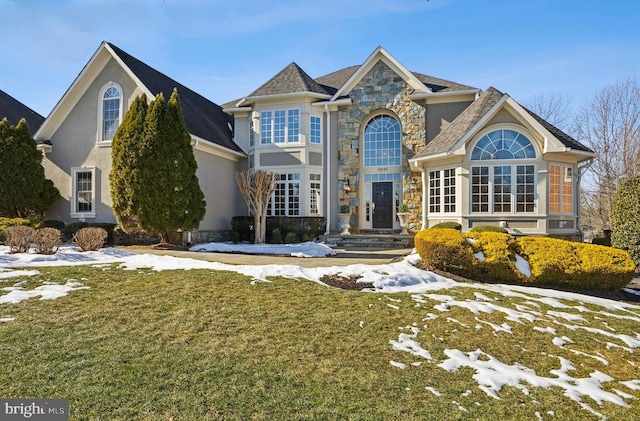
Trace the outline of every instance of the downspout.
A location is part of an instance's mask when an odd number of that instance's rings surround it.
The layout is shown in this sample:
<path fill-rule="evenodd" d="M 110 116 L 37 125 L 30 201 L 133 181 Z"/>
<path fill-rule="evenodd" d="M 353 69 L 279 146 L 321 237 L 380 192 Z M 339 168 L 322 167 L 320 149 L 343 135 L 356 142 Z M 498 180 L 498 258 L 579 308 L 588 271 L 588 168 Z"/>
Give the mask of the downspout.
<path fill-rule="evenodd" d="M 331 218 L 331 162 L 330 139 L 330 131 L 331 127 L 330 118 L 330 114 L 328 104 L 325 103 L 324 106 L 326 118 L 326 134 L 325 138 L 326 148 L 326 166 L 325 170 L 326 186 L 327 193 L 325 194 L 326 200 L 326 226 L 325 235 L 330 234 Z"/>
<path fill-rule="evenodd" d="M 422 192 L 422 225 L 421 230 L 424 230 L 428 228 L 427 219 L 428 195 L 428 189 L 426 188 L 427 184 L 427 172 L 423 166 L 418 166 L 421 172 Z"/>
<path fill-rule="evenodd" d="M 580 191 L 580 186 L 582 177 L 586 171 L 593 165 L 593 159 L 589 159 L 584 165 L 578 166 L 577 183 L 577 192 L 575 200 L 576 200 L 576 207 L 577 211 L 576 216 L 577 216 L 576 225 L 581 237 L 581 241 L 584 241 L 584 231 L 582 230 L 581 223 Z"/>

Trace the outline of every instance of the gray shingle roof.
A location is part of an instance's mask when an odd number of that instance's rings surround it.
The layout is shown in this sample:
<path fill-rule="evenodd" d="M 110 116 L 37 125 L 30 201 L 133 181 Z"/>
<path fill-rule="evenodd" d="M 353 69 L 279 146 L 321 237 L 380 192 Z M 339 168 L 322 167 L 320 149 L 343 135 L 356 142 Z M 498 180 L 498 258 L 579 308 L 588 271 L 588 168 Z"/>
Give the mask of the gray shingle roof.
<path fill-rule="evenodd" d="M 346 82 L 357 70 L 361 66 L 355 65 L 328 74 L 315 79 L 322 86 L 333 96 Z"/>
<path fill-rule="evenodd" d="M 468 133 L 470 129 L 492 109 L 505 95 L 505 94 L 490 86 L 482 95 L 468 107 L 455 119 L 423 149 L 413 157 L 416 159 L 448 152 Z M 559 129 L 544 120 L 529 110 L 523 107 L 528 113 L 564 145 L 574 150 L 594 153 L 593 151 Z"/>
<path fill-rule="evenodd" d="M 462 137 L 502 98 L 504 94 L 491 86 L 456 118 L 421 151 L 413 157 L 414 159 L 447 152 L 451 150 Z"/>
<path fill-rule="evenodd" d="M 531 111 L 524 107 L 527 112 L 552 134 L 566 146 L 572 149 L 586 152 L 595 153 L 593 150 L 576 140 L 572 137 L 537 115 Z"/>
<path fill-rule="evenodd" d="M 144 63 L 112 44 L 107 43 L 125 64 L 153 94 L 163 93 L 167 100 L 174 88 L 178 89 L 181 105 L 186 126 L 191 134 L 237 152 L 243 152 L 233 141 L 229 124 L 233 125 L 233 118 L 222 111 L 221 107 L 197 93 Z"/>
<path fill-rule="evenodd" d="M 43 122 L 44 122 L 45 118 L 22 103 L 1 90 L 0 91 L 0 120 L 6 117 L 10 125 L 16 125 L 24 117 L 29 127 L 29 129 L 32 135 L 36 132 Z"/>
<path fill-rule="evenodd" d="M 473 90 L 478 89 L 473 87 L 442 79 L 426 75 L 420 73 L 412 72 L 412 74 L 428 87 L 433 92 L 446 92 L 468 90 Z"/>
<path fill-rule="evenodd" d="M 299 67 L 296 63 L 292 62 L 273 77 L 249 95 L 249 97 L 274 95 L 281 94 L 305 92 L 311 92 L 326 95 L 331 95 L 323 87 Z"/>

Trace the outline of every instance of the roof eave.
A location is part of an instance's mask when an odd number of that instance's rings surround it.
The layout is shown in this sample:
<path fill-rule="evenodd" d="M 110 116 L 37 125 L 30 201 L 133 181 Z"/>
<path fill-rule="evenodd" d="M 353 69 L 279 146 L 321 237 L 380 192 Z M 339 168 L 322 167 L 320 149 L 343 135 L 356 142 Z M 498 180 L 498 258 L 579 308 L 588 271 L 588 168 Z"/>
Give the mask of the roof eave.
<path fill-rule="evenodd" d="M 236 151 L 217 144 L 210 141 L 197 136 L 191 134 L 191 138 L 196 142 L 193 144 L 193 148 L 201 151 L 214 154 L 220 156 L 224 157 L 231 160 L 238 161 L 243 158 L 247 157 L 245 153 Z"/>
<path fill-rule="evenodd" d="M 245 98 L 237 105 L 242 105 L 246 103 L 254 102 L 269 99 L 281 99 L 290 98 L 309 97 L 323 99 L 330 99 L 332 95 L 318 93 L 316 92 L 307 91 L 303 92 L 285 93 L 269 95 L 250 96 Z"/>
<path fill-rule="evenodd" d="M 436 92 L 416 92 L 409 95 L 409 99 L 414 100 L 422 100 L 437 99 L 441 98 L 445 99 L 448 97 L 469 95 L 473 95 L 475 100 L 481 93 L 483 90 L 475 88 L 477 89 L 458 90 L 454 91 Z"/>

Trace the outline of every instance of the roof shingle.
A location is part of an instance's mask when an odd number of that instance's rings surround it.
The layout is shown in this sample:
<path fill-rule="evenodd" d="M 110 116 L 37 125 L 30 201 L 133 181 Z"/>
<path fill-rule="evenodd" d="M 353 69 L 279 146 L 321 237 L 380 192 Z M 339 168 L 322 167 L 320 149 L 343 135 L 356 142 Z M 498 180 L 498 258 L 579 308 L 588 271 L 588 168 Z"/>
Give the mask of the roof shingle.
<path fill-rule="evenodd" d="M 10 125 L 16 125 L 24 117 L 29 127 L 29 129 L 32 135 L 36 132 L 43 122 L 44 122 L 45 118 L 22 103 L 1 90 L 0 91 L 0 120 L 6 117 Z"/>
<path fill-rule="evenodd" d="M 181 105 L 186 126 L 191 134 L 237 152 L 243 152 L 232 139 L 232 133 L 230 128 L 233 123 L 232 117 L 222 111 L 221 107 L 197 93 L 125 52 L 111 43 L 107 43 L 125 64 L 151 92 L 156 95 L 162 92 L 167 99 L 175 87 L 178 89 Z"/>
<path fill-rule="evenodd" d="M 330 95 L 325 88 L 312 78 L 294 62 L 292 62 L 278 73 L 249 95 L 249 97 L 264 96 L 292 93 L 310 92 L 325 95 Z"/>

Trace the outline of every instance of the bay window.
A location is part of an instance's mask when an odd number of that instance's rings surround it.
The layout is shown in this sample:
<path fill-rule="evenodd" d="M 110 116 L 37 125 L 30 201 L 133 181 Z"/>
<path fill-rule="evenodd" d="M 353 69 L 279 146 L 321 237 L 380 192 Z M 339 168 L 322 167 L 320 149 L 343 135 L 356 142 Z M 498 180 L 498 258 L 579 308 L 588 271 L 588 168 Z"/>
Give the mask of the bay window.
<path fill-rule="evenodd" d="M 260 136 L 262 144 L 281 143 L 294 143 L 299 141 L 300 119 L 300 113 L 299 109 L 284 110 L 264 111 L 260 113 Z"/>

